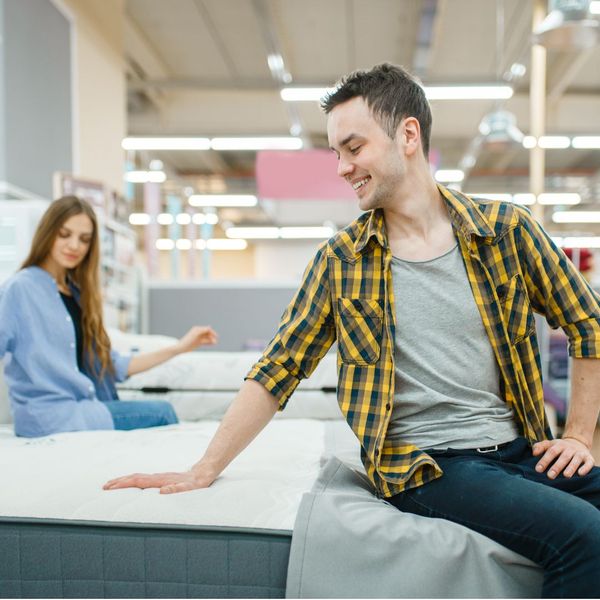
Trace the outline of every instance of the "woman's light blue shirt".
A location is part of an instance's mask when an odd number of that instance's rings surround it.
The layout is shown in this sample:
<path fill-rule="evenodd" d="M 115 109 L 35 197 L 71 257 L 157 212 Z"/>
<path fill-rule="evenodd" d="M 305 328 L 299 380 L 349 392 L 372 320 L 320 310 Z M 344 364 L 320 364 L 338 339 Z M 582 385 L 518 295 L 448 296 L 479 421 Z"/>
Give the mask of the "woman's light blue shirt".
<path fill-rule="evenodd" d="M 8 385 L 16 435 L 28 437 L 44 436 L 57 432 L 114 428 L 112 417 L 104 402 L 119 399 L 113 382 L 126 379 L 130 358 L 111 351 L 116 378 L 107 374 L 101 379 L 79 370 L 77 362 L 74 324 L 60 296 L 56 282 L 49 273 L 38 267 L 29 267 L 18 272 L 0 287 L 0 358 L 4 358 L 6 381 Z"/>

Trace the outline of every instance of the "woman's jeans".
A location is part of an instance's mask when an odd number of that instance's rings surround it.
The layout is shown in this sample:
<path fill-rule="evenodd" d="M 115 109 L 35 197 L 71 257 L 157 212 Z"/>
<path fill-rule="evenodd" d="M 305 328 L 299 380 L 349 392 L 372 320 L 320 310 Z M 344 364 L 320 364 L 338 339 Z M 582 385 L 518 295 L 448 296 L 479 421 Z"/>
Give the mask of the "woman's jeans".
<path fill-rule="evenodd" d="M 128 430 L 153 427 L 173 424 L 178 423 L 178 419 L 172 406 L 169 402 L 163 401 L 110 401 L 104 403 L 111 413 L 113 420 L 115 429 L 120 430 Z"/>
<path fill-rule="evenodd" d="M 567 597 L 600 598 L 600 468 L 596 467 L 587 475 L 567 478 L 562 475 L 551 481 L 545 473 L 536 473 L 535 466 L 541 457 L 533 457 L 531 449 L 524 438 L 502 445 L 495 451 L 482 453 L 477 450 L 428 451 L 444 472 L 443 476 L 422 486 L 408 490 L 389 499 L 390 503 L 402 511 L 424 516 L 446 519 L 461 524 L 486 536 L 541 565 L 544 570 L 542 597 Z"/>

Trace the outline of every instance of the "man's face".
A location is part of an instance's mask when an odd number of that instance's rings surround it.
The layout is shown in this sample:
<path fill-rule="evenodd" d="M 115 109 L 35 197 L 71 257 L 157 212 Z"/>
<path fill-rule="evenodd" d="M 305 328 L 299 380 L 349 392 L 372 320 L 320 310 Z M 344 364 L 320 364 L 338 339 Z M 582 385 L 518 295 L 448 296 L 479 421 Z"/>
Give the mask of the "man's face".
<path fill-rule="evenodd" d="M 335 107 L 328 116 L 328 133 L 329 145 L 338 157 L 338 174 L 352 186 L 358 198 L 360 209 L 365 211 L 377 208 L 385 208 L 391 206 L 406 172 L 406 163 L 400 146 L 401 140 L 392 140 L 373 117 L 364 99 L 359 96 Z"/>

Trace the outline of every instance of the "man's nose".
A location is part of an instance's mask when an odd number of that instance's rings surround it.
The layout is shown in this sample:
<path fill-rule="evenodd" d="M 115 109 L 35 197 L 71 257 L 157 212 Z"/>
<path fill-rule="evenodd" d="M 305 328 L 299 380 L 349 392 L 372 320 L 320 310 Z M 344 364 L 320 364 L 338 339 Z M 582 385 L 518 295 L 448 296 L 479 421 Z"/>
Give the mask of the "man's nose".
<path fill-rule="evenodd" d="M 347 177 L 351 173 L 353 169 L 353 165 L 349 162 L 345 161 L 344 159 L 340 158 L 338 162 L 337 174 L 341 177 Z"/>

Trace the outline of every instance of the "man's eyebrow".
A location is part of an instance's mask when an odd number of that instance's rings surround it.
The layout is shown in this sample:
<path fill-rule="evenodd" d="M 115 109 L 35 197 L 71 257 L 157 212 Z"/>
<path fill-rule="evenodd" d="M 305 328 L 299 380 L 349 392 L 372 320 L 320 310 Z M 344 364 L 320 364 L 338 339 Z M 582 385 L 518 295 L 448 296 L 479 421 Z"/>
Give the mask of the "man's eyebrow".
<path fill-rule="evenodd" d="M 346 145 L 354 139 L 361 136 L 358 135 L 360 134 L 352 133 L 351 133 L 343 139 L 340 143 L 340 147 L 342 147 Z M 335 152 L 338 151 L 332 146 L 330 146 L 330 149 Z"/>

